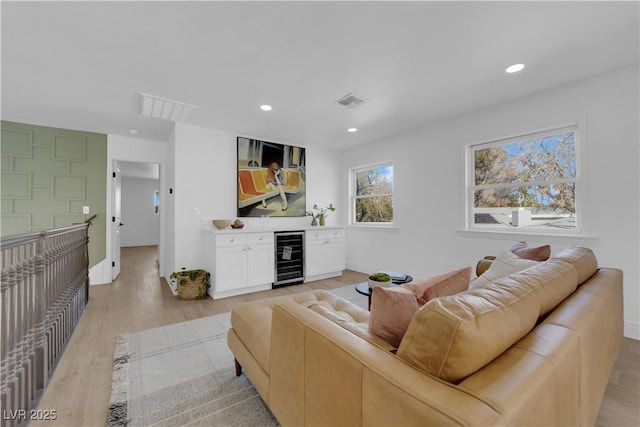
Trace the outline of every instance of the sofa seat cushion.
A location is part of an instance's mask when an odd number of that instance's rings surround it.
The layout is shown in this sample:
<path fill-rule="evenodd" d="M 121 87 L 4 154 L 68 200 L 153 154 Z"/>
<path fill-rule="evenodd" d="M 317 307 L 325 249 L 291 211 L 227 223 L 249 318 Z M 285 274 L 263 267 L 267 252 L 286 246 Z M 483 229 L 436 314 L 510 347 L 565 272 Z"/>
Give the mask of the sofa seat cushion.
<path fill-rule="evenodd" d="M 371 332 L 369 328 L 370 316 L 370 312 L 346 300 L 328 292 L 321 291 L 317 295 L 317 300 L 313 301 L 309 300 L 302 305 L 317 314 L 344 328 L 354 334 L 388 351 L 395 350 L 396 347 L 390 344 L 385 340 Z"/>
<path fill-rule="evenodd" d="M 388 349 L 392 348 L 383 340 L 373 335 L 368 331 L 369 315 L 368 311 L 328 291 L 322 290 L 317 290 L 295 294 L 264 299 L 242 304 L 232 309 L 231 316 L 231 326 L 242 342 L 253 356 L 261 368 L 267 375 L 269 374 L 272 315 L 273 306 L 287 302 L 294 302 L 311 310 L 375 344 Z"/>
<path fill-rule="evenodd" d="M 233 308 L 231 314 L 231 326 L 265 373 L 269 374 L 272 312 L 274 305 L 288 301 L 294 301 L 300 304 L 311 304 L 318 301 L 317 293 L 322 293 L 325 291 L 311 291 L 297 294 L 270 298 L 244 303 Z"/>

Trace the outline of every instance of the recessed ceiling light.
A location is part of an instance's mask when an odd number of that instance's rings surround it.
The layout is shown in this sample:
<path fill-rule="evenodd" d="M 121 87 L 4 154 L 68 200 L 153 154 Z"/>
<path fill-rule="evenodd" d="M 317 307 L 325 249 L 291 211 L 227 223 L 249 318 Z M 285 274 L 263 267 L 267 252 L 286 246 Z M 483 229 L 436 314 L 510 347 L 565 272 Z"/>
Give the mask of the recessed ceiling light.
<path fill-rule="evenodd" d="M 520 63 L 518 64 L 514 64 L 506 68 L 505 71 L 508 73 L 515 73 L 520 71 L 524 69 L 525 67 L 525 65 Z"/>
<path fill-rule="evenodd" d="M 348 132 L 353 133 L 358 131 L 358 129 L 354 127 L 347 129 Z"/>
<path fill-rule="evenodd" d="M 139 133 L 140 132 L 136 129 L 129 129 L 129 133 L 132 135 L 138 135 Z"/>
<path fill-rule="evenodd" d="M 270 111 L 272 110 L 272 106 L 267 104 L 264 104 L 260 106 L 260 109 L 264 111 Z"/>

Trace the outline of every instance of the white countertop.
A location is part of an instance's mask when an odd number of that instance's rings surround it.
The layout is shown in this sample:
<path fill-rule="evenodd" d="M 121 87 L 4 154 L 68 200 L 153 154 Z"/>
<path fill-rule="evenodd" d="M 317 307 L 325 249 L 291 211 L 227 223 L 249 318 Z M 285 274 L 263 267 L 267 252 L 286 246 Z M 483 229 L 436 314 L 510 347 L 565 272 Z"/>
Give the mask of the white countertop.
<path fill-rule="evenodd" d="M 291 226 L 280 226 L 268 227 L 250 226 L 246 226 L 241 229 L 234 229 L 230 227 L 223 229 L 210 228 L 202 231 L 215 234 L 229 234 L 245 232 L 268 232 L 291 231 L 305 231 L 339 229 L 344 229 L 344 226 L 297 226 L 293 225 Z"/>
<path fill-rule="evenodd" d="M 330 225 L 318 226 L 294 224 L 271 224 L 264 226 L 247 224 L 242 228 L 233 228 L 229 227 L 219 230 L 212 225 L 210 219 L 202 219 L 202 231 L 206 233 L 220 234 L 243 233 L 256 233 L 282 231 L 296 231 L 300 230 L 304 231 L 317 230 L 328 230 L 343 229 L 346 227 L 339 225 Z"/>

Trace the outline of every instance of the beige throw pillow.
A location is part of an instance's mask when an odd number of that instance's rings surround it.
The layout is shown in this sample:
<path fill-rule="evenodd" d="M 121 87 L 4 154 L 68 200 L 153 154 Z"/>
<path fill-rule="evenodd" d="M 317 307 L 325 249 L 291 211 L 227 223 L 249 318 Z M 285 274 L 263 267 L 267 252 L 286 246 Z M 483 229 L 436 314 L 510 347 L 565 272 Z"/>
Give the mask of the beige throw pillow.
<path fill-rule="evenodd" d="M 494 281 L 500 278 L 526 269 L 540 263 L 538 261 L 530 260 L 521 258 L 513 253 L 508 249 L 502 249 L 487 271 L 486 271 L 479 277 L 471 281 L 469 288 L 474 289 L 482 288 Z"/>

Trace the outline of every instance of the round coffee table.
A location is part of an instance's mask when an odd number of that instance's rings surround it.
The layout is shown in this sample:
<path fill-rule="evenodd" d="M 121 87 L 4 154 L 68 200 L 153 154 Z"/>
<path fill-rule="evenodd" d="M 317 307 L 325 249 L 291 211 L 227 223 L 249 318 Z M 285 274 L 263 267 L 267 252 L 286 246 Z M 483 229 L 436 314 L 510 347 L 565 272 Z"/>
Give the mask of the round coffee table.
<path fill-rule="evenodd" d="M 355 285 L 355 288 L 357 292 L 368 297 L 368 308 L 370 311 L 371 302 L 372 290 L 369 286 L 368 282 L 362 282 Z M 401 281 L 392 281 L 392 286 L 395 286 L 411 282 L 413 279 L 413 277 L 407 274 L 405 279 Z"/>

